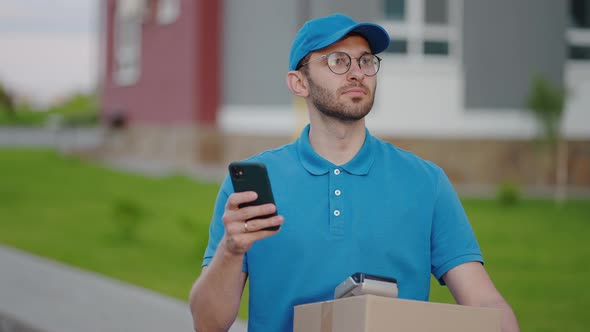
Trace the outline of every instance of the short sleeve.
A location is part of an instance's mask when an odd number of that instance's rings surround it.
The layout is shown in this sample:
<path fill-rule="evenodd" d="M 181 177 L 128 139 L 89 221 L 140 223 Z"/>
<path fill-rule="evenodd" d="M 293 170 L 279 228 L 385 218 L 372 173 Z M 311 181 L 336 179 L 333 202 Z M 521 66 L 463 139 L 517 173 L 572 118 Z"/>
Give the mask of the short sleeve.
<path fill-rule="evenodd" d="M 431 238 L 431 271 L 440 284 L 445 285 L 442 276 L 451 269 L 459 265 L 467 262 L 476 261 L 483 263 L 481 251 L 472 228 L 457 194 L 443 170 L 439 168 L 439 176 L 434 207 Z"/>
<path fill-rule="evenodd" d="M 219 243 L 224 236 L 225 230 L 222 218 L 227 200 L 230 194 L 233 193 L 233 187 L 228 176 L 227 175 L 222 184 L 218 193 L 214 208 L 213 216 L 209 228 L 209 237 L 208 244 L 205 251 L 203 260 L 202 267 L 209 265 L 214 256 Z M 247 257 L 245 257 L 242 269 L 242 271 L 247 273 L 248 270 L 247 265 Z"/>

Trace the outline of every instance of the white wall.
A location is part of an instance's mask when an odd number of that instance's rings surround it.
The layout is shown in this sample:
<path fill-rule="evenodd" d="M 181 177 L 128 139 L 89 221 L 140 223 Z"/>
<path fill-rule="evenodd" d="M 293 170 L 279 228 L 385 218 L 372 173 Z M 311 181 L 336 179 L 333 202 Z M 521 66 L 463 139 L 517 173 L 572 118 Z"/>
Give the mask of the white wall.
<path fill-rule="evenodd" d="M 533 138 L 538 129 L 533 117 L 523 110 L 507 110 L 463 109 L 464 80 L 460 66 L 448 61 L 426 63 L 398 62 L 383 67 L 380 73 L 378 90 L 374 108 L 367 120 L 367 124 L 372 133 L 394 137 L 441 138 L 483 138 L 500 139 Z M 220 115 L 220 127 L 224 132 L 260 135 L 290 135 L 299 131 L 302 121 L 301 114 L 295 113 L 295 105 L 253 106 L 224 105 Z M 569 138 L 580 139 L 590 139 L 590 66 L 586 64 L 579 65 L 569 64 L 566 67 L 566 78 L 570 93 L 563 125 L 564 135 Z"/>
<path fill-rule="evenodd" d="M 567 85 L 568 100 L 563 125 L 563 129 L 567 137 L 574 138 L 586 139 L 590 138 L 590 64 L 583 64 L 572 62 L 566 65 L 565 69 L 565 73 Z"/>
<path fill-rule="evenodd" d="M 450 61 L 441 60 L 440 62 L 432 61 L 417 63 L 397 63 L 386 67 L 380 78 L 379 97 L 374 114 L 369 118 L 368 125 L 376 133 L 394 137 L 461 138 L 495 138 L 500 139 L 533 137 L 536 128 L 533 119 L 526 113 L 515 110 L 465 110 L 463 106 L 464 78 L 461 67 Z"/>
<path fill-rule="evenodd" d="M 272 136 L 281 136 L 290 135 L 295 131 L 296 124 L 294 107 L 287 105 L 278 105 L 272 106 L 264 105 L 256 106 L 224 105 L 219 113 L 218 124 L 222 132 L 229 133 L 249 135 Z"/>

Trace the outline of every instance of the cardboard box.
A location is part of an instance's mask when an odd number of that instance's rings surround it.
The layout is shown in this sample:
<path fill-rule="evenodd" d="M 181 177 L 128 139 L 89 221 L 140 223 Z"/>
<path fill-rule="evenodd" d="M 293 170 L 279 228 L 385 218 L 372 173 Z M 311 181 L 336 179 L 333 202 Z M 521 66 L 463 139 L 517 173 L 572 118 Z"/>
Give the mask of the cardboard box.
<path fill-rule="evenodd" d="M 299 305 L 295 307 L 294 322 L 294 332 L 375 332 L 380 331 L 427 332 L 474 332 L 501 332 L 501 309 L 472 307 L 458 305 L 406 300 L 368 295 L 363 295 L 330 301 Z"/>

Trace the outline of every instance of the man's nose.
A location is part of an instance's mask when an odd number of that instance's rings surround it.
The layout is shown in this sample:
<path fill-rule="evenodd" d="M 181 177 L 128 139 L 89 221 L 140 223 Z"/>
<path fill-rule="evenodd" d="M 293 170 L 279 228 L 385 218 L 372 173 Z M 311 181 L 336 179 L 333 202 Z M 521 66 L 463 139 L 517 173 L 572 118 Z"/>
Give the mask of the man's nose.
<path fill-rule="evenodd" d="M 351 66 L 349 70 L 348 75 L 349 79 L 359 80 L 363 79 L 365 75 L 361 68 L 360 69 L 360 65 L 359 61 L 353 61 L 358 59 L 353 59 L 352 63 L 351 61 Z"/>

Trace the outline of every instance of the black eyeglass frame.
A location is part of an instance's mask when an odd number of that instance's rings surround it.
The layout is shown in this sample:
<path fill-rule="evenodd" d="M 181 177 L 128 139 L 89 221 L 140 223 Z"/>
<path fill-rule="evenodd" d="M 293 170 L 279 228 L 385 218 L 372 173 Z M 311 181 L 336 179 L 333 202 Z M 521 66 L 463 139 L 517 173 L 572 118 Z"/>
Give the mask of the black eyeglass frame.
<path fill-rule="evenodd" d="M 366 53 L 358 57 L 352 57 L 347 53 L 340 51 L 337 51 L 322 55 L 320 57 L 309 61 L 300 65 L 297 70 L 298 70 L 305 66 L 309 64 L 320 60 L 325 59 L 334 54 L 344 54 L 350 59 L 349 64 L 347 70 L 341 73 L 334 72 L 334 71 L 328 63 L 328 67 L 331 72 L 337 75 L 343 75 L 349 72 L 352 65 L 352 59 L 356 59 L 357 64 L 363 73 L 365 75 L 370 77 L 375 76 L 379 72 L 382 59 L 378 56 L 374 54 L 370 53 Z M 365 73 L 365 72 L 361 66 L 360 61 L 365 55 L 370 55 L 377 59 L 377 69 L 374 74 L 369 74 Z"/>

